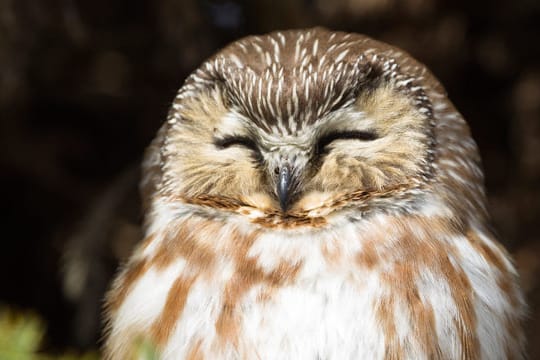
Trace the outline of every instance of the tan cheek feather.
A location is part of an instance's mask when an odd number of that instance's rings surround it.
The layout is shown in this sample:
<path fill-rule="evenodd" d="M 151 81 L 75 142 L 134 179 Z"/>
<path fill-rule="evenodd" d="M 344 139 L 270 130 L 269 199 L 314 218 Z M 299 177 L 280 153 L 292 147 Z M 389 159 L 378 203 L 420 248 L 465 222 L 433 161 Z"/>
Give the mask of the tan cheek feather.
<path fill-rule="evenodd" d="M 261 188 L 264 183 L 259 170 L 254 167 L 251 158 L 245 149 L 237 148 L 232 148 L 221 151 L 213 146 L 213 137 L 224 135 L 219 132 L 223 129 L 227 128 L 227 133 L 241 133 L 240 130 L 235 131 L 235 127 L 242 127 L 241 120 L 235 121 L 225 103 L 219 91 L 215 90 L 187 101 L 180 112 L 183 120 L 177 127 L 170 130 L 169 143 L 173 146 L 182 146 L 171 153 L 168 160 L 168 170 L 173 180 L 169 187 L 170 193 L 191 197 L 199 196 L 205 194 L 227 196 L 233 198 L 251 197 L 255 193 L 261 192 Z M 265 206 L 269 206 L 269 200 L 262 201 L 261 197 L 256 197 L 249 202 L 259 203 Z"/>
<path fill-rule="evenodd" d="M 334 198 L 334 194 L 328 192 L 312 191 L 303 196 L 298 202 L 293 205 L 291 211 L 310 211 L 319 208 L 323 204 L 330 202 Z"/>
<path fill-rule="evenodd" d="M 363 189 L 383 190 L 385 187 L 407 182 L 421 170 L 421 159 L 425 158 L 427 150 L 427 135 L 423 130 L 426 125 L 427 118 L 416 110 L 408 98 L 388 86 L 383 86 L 371 92 L 360 95 L 356 102 L 357 110 L 365 114 L 366 128 L 372 127 L 382 135 L 378 140 L 357 146 L 353 150 L 348 143 L 336 144 L 335 148 L 327 157 L 320 170 L 314 178 L 311 189 L 327 192 L 337 188 L 341 191 Z M 356 152 L 358 156 L 350 157 Z"/>

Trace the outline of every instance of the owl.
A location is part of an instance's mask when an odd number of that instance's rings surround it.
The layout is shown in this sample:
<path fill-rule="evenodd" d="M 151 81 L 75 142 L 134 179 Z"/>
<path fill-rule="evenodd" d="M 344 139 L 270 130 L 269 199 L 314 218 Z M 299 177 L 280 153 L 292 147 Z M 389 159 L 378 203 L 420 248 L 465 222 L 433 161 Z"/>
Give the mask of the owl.
<path fill-rule="evenodd" d="M 497 243 L 489 222 L 479 155 L 467 125 L 430 71 L 403 51 L 361 35 L 315 28 L 248 37 L 233 43 L 209 59 L 188 77 L 174 100 L 166 121 L 145 154 L 141 187 L 145 211 L 145 237 L 113 283 L 106 300 L 107 327 L 104 352 L 107 359 L 134 358 L 134 344 L 142 339 L 154 345 L 163 359 L 523 359 L 524 340 L 521 325 L 525 304 L 517 282 L 517 273 L 507 252 Z"/>

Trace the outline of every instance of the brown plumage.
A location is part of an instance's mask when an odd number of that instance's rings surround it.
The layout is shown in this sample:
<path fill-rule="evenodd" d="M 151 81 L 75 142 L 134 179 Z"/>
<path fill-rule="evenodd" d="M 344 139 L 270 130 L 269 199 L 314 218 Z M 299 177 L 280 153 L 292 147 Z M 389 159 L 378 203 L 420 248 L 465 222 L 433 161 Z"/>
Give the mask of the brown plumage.
<path fill-rule="evenodd" d="M 193 358 L 338 359 L 350 358 L 419 359 L 499 359 L 523 357 L 523 337 L 520 324 L 524 306 L 513 265 L 490 231 L 479 155 L 466 124 L 430 71 L 403 51 L 361 35 L 316 29 L 279 32 L 238 40 L 208 60 L 186 80 L 173 103 L 169 116 L 146 154 L 142 187 L 146 210 L 146 238 L 112 286 L 107 303 L 108 330 L 105 351 L 108 358 L 123 358 L 131 353 L 135 340 L 146 337 L 157 346 L 163 359 Z"/>

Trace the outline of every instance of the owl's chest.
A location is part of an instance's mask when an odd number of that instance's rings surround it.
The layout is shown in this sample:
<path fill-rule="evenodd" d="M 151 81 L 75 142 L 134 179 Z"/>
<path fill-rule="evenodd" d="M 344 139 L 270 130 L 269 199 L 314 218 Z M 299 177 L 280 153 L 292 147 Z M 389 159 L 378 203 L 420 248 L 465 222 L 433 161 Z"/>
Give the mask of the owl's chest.
<path fill-rule="evenodd" d="M 151 241 L 143 250 L 141 260 L 135 261 L 121 277 L 109 300 L 112 310 L 112 334 L 108 346 L 110 354 L 122 354 L 136 337 L 147 336 L 161 348 L 163 359 L 199 358 L 214 359 L 361 359 L 504 358 L 512 336 L 507 318 L 520 297 L 509 291 L 513 280 L 504 266 L 503 254 L 489 243 L 480 248 L 463 235 L 453 235 L 450 242 L 430 229 L 420 230 L 420 225 L 400 230 L 398 226 L 389 227 L 383 222 L 367 228 L 344 224 L 338 231 L 300 234 L 293 236 L 276 233 L 237 233 L 221 227 L 210 236 L 202 236 L 197 239 L 183 238 L 170 248 Z M 490 262 L 482 253 L 489 253 L 496 262 Z M 215 247 L 219 243 L 227 244 L 223 248 Z"/>
<path fill-rule="evenodd" d="M 279 358 L 285 354 L 290 358 L 317 359 L 353 359 L 382 356 L 384 352 L 384 344 L 383 335 L 374 311 L 375 296 L 375 278 L 370 279 L 368 273 L 360 282 L 359 273 L 341 272 L 330 272 L 312 279 L 304 280 L 277 290 L 263 301 L 254 294 L 247 297 L 241 308 L 243 336 L 247 346 L 252 346 L 270 358 Z"/>
<path fill-rule="evenodd" d="M 264 354 L 264 359 L 341 359 L 378 358 L 384 355 L 384 335 L 374 310 L 377 296 L 377 278 L 366 273 L 363 279 L 359 279 L 360 274 L 346 271 L 333 271 L 312 279 L 301 279 L 280 286 L 264 282 L 254 284 L 240 294 L 232 294 L 234 285 L 229 284 L 201 284 L 194 286 L 192 294 L 187 300 L 179 325 L 167 346 L 172 358 L 181 353 L 188 353 L 192 350 L 189 339 L 201 339 L 201 350 L 207 356 L 221 358 L 253 358 L 254 354 Z"/>
<path fill-rule="evenodd" d="M 398 323 L 408 324 L 410 320 L 406 314 L 402 316 L 390 302 L 394 295 L 394 285 L 384 281 L 387 265 L 374 265 L 365 244 L 356 237 L 358 229 L 345 226 L 330 237 L 327 233 L 298 235 L 294 237 L 271 233 L 259 236 L 247 247 L 231 252 L 212 267 L 196 275 L 194 282 L 189 282 L 182 309 L 166 342 L 164 354 L 166 359 L 174 359 L 198 352 L 206 358 L 236 359 L 243 358 L 286 359 L 357 359 L 362 358 L 383 359 L 388 351 L 388 343 L 394 340 L 398 331 L 405 333 L 408 329 Z M 166 298 L 171 299 L 170 291 Z"/>

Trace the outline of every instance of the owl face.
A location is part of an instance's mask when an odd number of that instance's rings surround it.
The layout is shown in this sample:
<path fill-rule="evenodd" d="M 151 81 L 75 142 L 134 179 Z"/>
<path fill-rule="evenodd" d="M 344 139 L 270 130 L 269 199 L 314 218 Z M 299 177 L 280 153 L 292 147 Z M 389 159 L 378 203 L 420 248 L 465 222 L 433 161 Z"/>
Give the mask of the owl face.
<path fill-rule="evenodd" d="M 170 187 L 175 196 L 194 198 L 201 196 L 234 199 L 245 205 L 264 211 L 301 212 L 315 209 L 337 198 L 355 192 L 377 193 L 393 187 L 414 187 L 430 173 L 430 161 L 432 128 L 428 111 L 423 111 L 413 93 L 399 86 L 395 79 L 385 77 L 382 68 L 365 61 L 360 63 L 363 54 L 350 54 L 347 59 L 321 59 L 318 53 L 308 57 L 280 61 L 279 68 L 273 61 L 263 68 L 258 62 L 252 65 L 234 56 L 226 73 L 211 74 L 205 86 L 179 98 L 176 103 L 174 125 L 169 128 L 168 145 L 172 155 L 167 157 L 168 166 L 174 186 Z M 219 59 L 231 61 L 226 49 Z M 332 70 L 339 69 L 344 76 L 332 75 Z"/>

